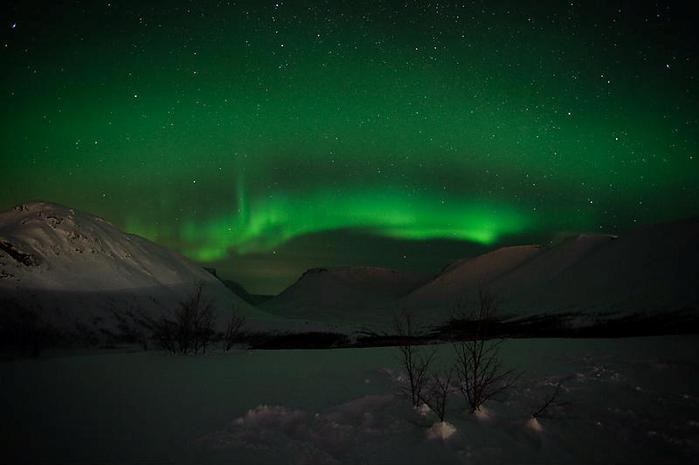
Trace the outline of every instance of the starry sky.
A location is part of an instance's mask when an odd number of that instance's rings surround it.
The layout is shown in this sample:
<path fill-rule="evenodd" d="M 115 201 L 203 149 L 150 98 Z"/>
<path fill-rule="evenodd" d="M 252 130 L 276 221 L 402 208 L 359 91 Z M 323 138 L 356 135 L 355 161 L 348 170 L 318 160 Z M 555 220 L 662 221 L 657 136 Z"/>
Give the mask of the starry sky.
<path fill-rule="evenodd" d="M 432 274 L 452 260 L 504 245 L 549 240 L 577 232 L 620 233 L 639 225 L 699 214 L 699 89 L 697 85 L 697 37 L 690 2 L 600 1 L 263 1 L 118 1 L 4 2 L 0 9 L 0 141 L 0 209 L 39 198 L 98 214 L 122 228 L 174 249 L 259 293 L 278 292 L 308 267 L 369 264 Z"/>

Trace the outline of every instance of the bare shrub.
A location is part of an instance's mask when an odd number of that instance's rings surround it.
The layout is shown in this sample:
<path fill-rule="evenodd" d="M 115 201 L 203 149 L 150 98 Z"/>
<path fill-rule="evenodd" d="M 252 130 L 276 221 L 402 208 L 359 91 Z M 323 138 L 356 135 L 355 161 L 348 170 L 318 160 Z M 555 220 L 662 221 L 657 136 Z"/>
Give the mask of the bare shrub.
<path fill-rule="evenodd" d="M 151 337 L 157 346 L 174 354 L 179 352 L 178 348 L 177 333 L 177 324 L 172 320 L 162 316 L 159 320 L 148 318 L 146 320 L 147 327 L 151 330 Z"/>
<path fill-rule="evenodd" d="M 455 371 L 453 366 L 452 366 L 440 373 L 436 373 L 431 375 L 426 391 L 421 397 L 422 401 L 438 416 L 439 420 L 443 422 L 445 419 L 447 405 L 449 397 L 454 391 L 454 387 L 452 383 Z"/>
<path fill-rule="evenodd" d="M 224 350 L 227 351 L 231 350 L 236 343 L 239 342 L 244 331 L 247 320 L 244 316 L 237 313 L 236 314 L 235 307 L 227 325 L 223 337 Z"/>
<path fill-rule="evenodd" d="M 172 353 L 187 354 L 205 353 L 208 346 L 212 340 L 215 333 L 213 328 L 214 320 L 214 314 L 212 302 L 204 297 L 202 284 L 198 286 L 187 300 L 181 302 L 171 318 L 163 317 L 157 320 L 148 320 L 146 325 L 151 328 L 154 338 L 162 348 Z"/>
<path fill-rule="evenodd" d="M 406 390 L 410 397 L 413 406 L 417 407 L 423 399 L 423 394 L 429 377 L 428 372 L 436 353 L 435 349 L 429 349 L 418 347 L 414 344 L 418 336 L 412 316 L 408 310 L 403 310 L 394 316 L 394 330 L 399 340 L 398 346 L 400 353 L 400 361 L 408 381 L 408 386 Z"/>
<path fill-rule="evenodd" d="M 493 295 L 481 287 L 479 293 L 479 304 L 472 318 L 475 324 L 475 332 L 469 340 L 461 341 L 453 345 L 456 355 L 456 368 L 459 388 L 467 403 L 471 412 L 476 412 L 483 403 L 510 388 L 518 378 L 518 374 L 513 370 L 505 370 L 502 366 L 499 355 L 499 350 L 502 340 L 489 340 L 489 326 L 496 320 L 497 308 L 497 302 Z"/>

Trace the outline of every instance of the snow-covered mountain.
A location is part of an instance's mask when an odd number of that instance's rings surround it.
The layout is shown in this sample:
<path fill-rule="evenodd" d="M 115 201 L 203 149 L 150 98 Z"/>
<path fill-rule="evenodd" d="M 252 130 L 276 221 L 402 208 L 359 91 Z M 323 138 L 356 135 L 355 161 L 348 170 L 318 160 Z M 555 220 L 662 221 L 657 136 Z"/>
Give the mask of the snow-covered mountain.
<path fill-rule="evenodd" d="M 502 300 L 516 300 L 523 295 L 545 291 L 554 279 L 586 258 L 597 249 L 616 239 L 616 236 L 596 234 L 580 234 L 566 239 L 558 243 L 545 247 L 541 247 L 539 253 L 495 279 L 490 285 L 492 292 L 500 295 Z"/>
<path fill-rule="evenodd" d="M 14 301 L 41 311 L 43 317 L 58 324 L 72 324 L 76 321 L 109 325 L 111 312 L 137 309 L 155 315 L 172 308 L 190 295 L 195 287 L 201 284 L 206 297 L 212 301 L 222 322 L 233 307 L 253 320 L 271 317 L 252 307 L 227 289 L 222 283 L 207 271 L 178 254 L 138 236 L 124 233 L 102 218 L 51 203 L 34 202 L 21 205 L 0 214 L 0 301 Z"/>
<path fill-rule="evenodd" d="M 502 248 L 477 257 L 452 263 L 431 280 L 419 275 L 372 267 L 352 267 L 308 270 L 294 285 L 256 308 L 236 295 L 212 274 L 178 254 L 138 236 L 123 233 L 104 219 L 50 203 L 34 202 L 0 213 L 0 306 L 13 301 L 41 312 L 43 318 L 58 324 L 89 323 L 96 327 L 109 326 L 113 311 L 140 311 L 156 316 L 179 305 L 200 283 L 224 322 L 232 308 L 268 328 L 285 330 L 344 325 L 362 326 L 389 322 L 398 309 L 411 309 L 425 322 L 441 323 L 456 312 L 466 312 L 474 305 L 479 287 L 488 288 L 501 302 L 502 315 L 515 315 L 566 312 L 619 312 L 672 311 L 699 307 L 699 218 L 644 227 L 623 236 L 579 235 L 548 246 L 528 245 Z"/>
<path fill-rule="evenodd" d="M 448 266 L 438 275 L 430 281 L 412 292 L 401 301 L 401 307 L 413 309 L 422 313 L 443 313 L 457 311 L 459 306 L 466 305 L 468 301 L 475 296 L 480 285 L 486 287 L 499 277 L 514 269 L 533 257 L 541 253 L 541 247 L 534 245 L 504 247 L 477 257 L 458 261 Z"/>
<path fill-rule="evenodd" d="M 684 220 L 645 226 L 613 240 L 603 238 L 578 238 L 575 244 L 562 244 L 558 249 L 588 249 L 576 261 L 554 273 L 546 273 L 543 266 L 532 266 L 520 270 L 529 275 L 541 276 L 537 281 L 526 285 L 523 277 L 512 276 L 511 280 L 495 283 L 494 289 L 502 291 L 505 309 L 522 313 L 564 312 L 657 312 L 690 309 L 699 310 L 699 218 Z M 548 259 L 548 270 L 554 267 L 555 257 Z"/>
<path fill-rule="evenodd" d="M 501 313 L 508 315 L 572 312 L 591 313 L 673 311 L 699 307 L 699 218 L 639 228 L 622 237 L 582 234 L 548 246 L 508 247 L 450 266 L 433 280 L 403 298 L 400 305 L 409 308 L 431 320 L 444 320 L 456 311 L 467 312 L 475 305 L 479 286 L 486 288 L 500 301 Z"/>
<path fill-rule="evenodd" d="M 425 279 L 420 275 L 400 272 L 380 267 L 341 267 L 328 269 L 320 268 L 308 270 L 291 286 L 277 296 L 262 304 L 261 308 L 272 313 L 289 317 L 315 319 L 323 321 L 360 323 L 373 319 L 377 307 L 392 303 L 421 284 Z"/>
<path fill-rule="evenodd" d="M 476 305 L 479 286 L 487 289 L 498 299 L 501 316 L 510 316 L 569 312 L 592 313 L 615 313 L 657 312 L 699 309 L 699 218 L 642 227 L 622 237 L 597 234 L 580 234 L 552 244 L 505 247 L 477 257 L 458 261 L 448 266 L 432 279 L 421 283 L 417 277 L 387 270 L 372 268 L 350 268 L 309 270 L 294 284 L 262 307 L 276 314 L 326 321 L 343 321 L 361 323 L 390 322 L 396 311 L 407 308 L 424 323 L 441 323 L 453 315 L 468 313 Z"/>
<path fill-rule="evenodd" d="M 401 305 L 422 314 L 427 314 L 444 319 L 453 314 L 468 313 L 476 302 L 479 288 L 484 288 L 496 296 L 502 307 L 514 313 L 522 313 L 521 302 L 531 296 L 548 292 L 551 281 L 555 280 L 559 275 L 583 260 L 601 246 L 614 239 L 614 236 L 582 234 L 548 246 L 533 245 L 504 247 L 477 257 L 457 262 L 449 266 L 434 279 L 402 299 Z"/>

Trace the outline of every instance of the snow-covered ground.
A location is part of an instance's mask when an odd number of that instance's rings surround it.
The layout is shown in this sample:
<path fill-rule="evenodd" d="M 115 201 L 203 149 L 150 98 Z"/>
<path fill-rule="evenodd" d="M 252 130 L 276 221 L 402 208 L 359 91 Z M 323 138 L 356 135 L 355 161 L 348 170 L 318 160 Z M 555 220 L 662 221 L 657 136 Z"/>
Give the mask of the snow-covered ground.
<path fill-rule="evenodd" d="M 438 463 L 672 463 L 696 461 L 699 450 L 699 340 L 694 337 L 655 337 L 608 340 L 512 340 L 501 346 L 504 363 L 526 371 L 517 386 L 499 401 L 489 402 L 478 416 L 466 414 L 464 401 L 456 394 L 451 398 L 446 418 L 448 425 L 437 425 L 433 414 L 420 415 L 399 393 L 397 349 L 387 348 L 302 351 L 237 351 L 193 357 L 171 356 L 161 352 L 50 353 L 38 360 L 0 361 L 0 463 L 192 463 L 389 464 Z M 560 380 L 564 383 L 558 406 L 534 422 L 530 417 Z M 439 348 L 440 361 L 451 359 L 452 348 L 446 345 Z"/>

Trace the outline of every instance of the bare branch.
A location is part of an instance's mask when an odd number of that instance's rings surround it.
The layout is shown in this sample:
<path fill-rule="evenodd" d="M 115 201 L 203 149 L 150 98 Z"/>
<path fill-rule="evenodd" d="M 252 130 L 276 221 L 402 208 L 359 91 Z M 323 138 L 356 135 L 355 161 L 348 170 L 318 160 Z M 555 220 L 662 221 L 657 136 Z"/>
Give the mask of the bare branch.
<path fill-rule="evenodd" d="M 406 390 L 410 397 L 412 405 L 416 407 L 420 404 L 424 390 L 428 380 L 429 369 L 436 355 L 436 350 L 416 347 L 415 342 L 417 335 L 414 325 L 412 315 L 408 310 L 403 310 L 394 316 L 394 330 L 399 339 L 399 350 L 401 363 L 408 381 L 408 385 Z"/>
<path fill-rule="evenodd" d="M 226 328 L 223 338 L 224 342 L 224 350 L 227 351 L 231 350 L 235 344 L 239 341 L 243 333 L 243 329 L 247 322 L 247 319 L 242 315 L 237 314 L 234 309 Z"/>
<path fill-rule="evenodd" d="M 553 405 L 556 399 L 561 391 L 562 382 L 560 380 L 556 385 L 553 391 L 540 408 L 535 411 L 532 415 L 533 418 L 537 418 L 543 415 L 550 406 Z"/>
<path fill-rule="evenodd" d="M 192 353 L 205 353 L 207 348 L 213 337 L 214 312 L 212 303 L 203 297 L 203 287 L 200 283 L 188 299 L 180 303 L 178 307 L 172 314 L 171 318 L 164 316 L 159 319 L 146 319 L 147 327 L 152 331 L 153 337 L 163 348 L 173 353 L 187 354 Z"/>
<path fill-rule="evenodd" d="M 457 376 L 460 390 L 472 412 L 476 411 L 483 403 L 512 387 L 519 376 L 514 370 L 503 370 L 499 356 L 499 350 L 502 340 L 488 340 L 490 326 L 495 320 L 497 312 L 497 300 L 481 286 L 479 290 L 479 304 L 472 319 L 477 323 L 476 333 L 472 339 L 454 344 Z"/>
<path fill-rule="evenodd" d="M 454 391 L 452 382 L 455 369 L 451 366 L 442 373 L 438 373 L 431 376 L 429 386 L 424 395 L 419 398 L 437 415 L 440 421 L 444 421 L 446 413 L 447 404 L 449 396 Z"/>

